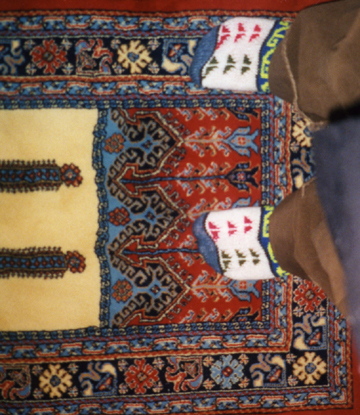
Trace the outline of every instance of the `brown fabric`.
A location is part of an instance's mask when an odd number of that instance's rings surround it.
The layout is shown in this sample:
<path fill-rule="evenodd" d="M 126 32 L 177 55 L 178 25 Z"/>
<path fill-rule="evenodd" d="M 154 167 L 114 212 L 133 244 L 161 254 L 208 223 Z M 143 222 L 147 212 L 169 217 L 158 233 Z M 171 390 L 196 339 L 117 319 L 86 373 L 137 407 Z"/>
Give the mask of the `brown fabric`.
<path fill-rule="evenodd" d="M 319 285 L 342 313 L 347 314 L 345 303 L 346 290 L 344 273 L 333 242 L 316 190 L 316 184 L 313 179 L 301 189 L 288 196 L 275 208 L 270 220 L 270 240 L 275 257 L 283 269 L 304 279 L 309 279 Z"/>
<path fill-rule="evenodd" d="M 314 122 L 327 121 L 332 111 L 341 111 L 360 102 L 360 0 L 343 0 L 311 7 L 300 12 L 290 28 L 284 39 L 274 53 L 269 70 L 269 82 L 271 92 L 293 104 Z"/>

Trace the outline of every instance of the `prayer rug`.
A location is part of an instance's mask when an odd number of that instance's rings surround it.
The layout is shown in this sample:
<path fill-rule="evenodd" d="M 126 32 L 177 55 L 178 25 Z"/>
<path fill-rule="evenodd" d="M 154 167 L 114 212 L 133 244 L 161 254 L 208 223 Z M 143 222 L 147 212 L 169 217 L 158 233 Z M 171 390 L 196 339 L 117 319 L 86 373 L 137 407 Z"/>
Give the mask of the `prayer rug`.
<path fill-rule="evenodd" d="M 23 10 L 16 11 L 5 1 L 0 19 L 0 415 L 31 414 L 205 414 L 271 413 L 298 411 L 309 414 L 316 410 L 356 414 L 359 404 L 353 390 L 358 381 L 352 362 L 350 332 L 344 317 L 315 285 L 279 271 L 274 280 L 234 281 L 214 272 L 203 260 L 192 232 L 192 224 L 204 212 L 246 206 L 274 205 L 313 176 L 310 133 L 304 120 L 286 103 L 270 94 L 237 94 L 227 91 L 202 89 L 190 81 L 189 69 L 198 41 L 214 27 L 234 16 L 263 17 L 290 24 L 300 6 L 296 1 L 284 12 L 280 2 L 260 2 L 252 11 L 244 2 L 227 8 L 211 1 L 204 11 L 196 2 L 159 5 L 155 2 L 135 2 L 123 8 L 111 1 L 92 8 L 101 10 L 46 10 L 43 2 L 24 3 Z M 262 224 L 265 235 L 268 226 L 266 216 Z M 268 44 L 272 49 L 281 38 Z"/>

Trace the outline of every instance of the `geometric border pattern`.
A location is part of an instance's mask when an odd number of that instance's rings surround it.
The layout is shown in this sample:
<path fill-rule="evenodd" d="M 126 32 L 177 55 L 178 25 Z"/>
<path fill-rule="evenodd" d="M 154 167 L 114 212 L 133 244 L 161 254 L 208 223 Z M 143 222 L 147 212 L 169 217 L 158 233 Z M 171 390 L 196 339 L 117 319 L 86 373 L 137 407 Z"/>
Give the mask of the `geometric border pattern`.
<path fill-rule="evenodd" d="M 261 109 L 261 205 L 277 205 L 292 189 L 292 162 L 299 170 L 298 155 L 291 134 L 295 122 L 291 107 L 270 95 L 245 95 L 198 89 L 188 78 L 189 59 L 194 45 L 209 30 L 227 19 L 241 13 L 216 12 L 145 15 L 138 16 L 128 13 L 97 13 L 94 17 L 85 12 L 33 13 L 15 13 L 0 16 L 1 43 L 11 65 L 0 62 L 0 108 L 9 110 L 51 108 L 97 108 L 100 114 L 94 133 L 93 159 L 99 196 L 99 228 L 96 252 L 101 262 L 101 326 L 66 331 L 0 332 L 0 388 L 3 401 L 0 414 L 8 415 L 31 410 L 32 414 L 51 413 L 190 413 L 275 412 L 286 410 L 351 408 L 352 402 L 350 338 L 345 319 L 328 301 L 299 279 L 286 275 L 260 284 L 264 310 L 261 321 L 212 322 L 154 325 L 136 325 L 120 328 L 110 328 L 110 267 L 106 255 L 108 210 L 102 149 L 110 109 L 193 108 L 226 108 L 247 107 Z M 118 46 L 113 41 L 121 30 L 121 41 L 141 53 L 145 52 L 136 42 L 152 34 L 154 42 L 147 44 L 149 67 L 140 67 L 140 73 L 110 65 L 110 56 Z M 267 16 L 274 19 L 292 19 L 292 13 L 261 12 L 243 12 L 244 16 Z M 43 65 L 40 54 L 53 47 L 58 60 L 54 67 Z M 87 44 L 61 43 L 62 37 L 69 29 L 74 37 L 81 36 L 90 39 Z M 80 60 L 80 50 L 92 53 L 94 73 L 85 73 L 87 66 Z M 308 159 L 301 157 L 304 178 L 311 174 Z M 77 68 L 67 65 L 65 55 L 71 63 L 80 62 Z M 176 55 L 174 45 L 179 45 L 183 55 Z M 93 38 L 101 39 L 102 43 L 90 43 Z"/>

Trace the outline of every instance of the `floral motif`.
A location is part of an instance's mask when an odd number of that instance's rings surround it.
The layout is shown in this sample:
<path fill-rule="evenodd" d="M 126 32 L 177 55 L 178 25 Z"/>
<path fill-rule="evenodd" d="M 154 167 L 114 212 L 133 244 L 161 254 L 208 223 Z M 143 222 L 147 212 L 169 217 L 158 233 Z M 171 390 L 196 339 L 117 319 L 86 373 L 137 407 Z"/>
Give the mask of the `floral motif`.
<path fill-rule="evenodd" d="M 117 38 L 113 39 L 112 39 L 110 43 L 112 49 L 118 49 L 121 44 L 121 43 L 120 39 L 115 39 Z"/>
<path fill-rule="evenodd" d="M 148 67 L 149 71 L 153 74 L 157 74 L 160 70 L 160 69 L 157 63 L 155 62 L 151 63 Z"/>
<path fill-rule="evenodd" d="M 112 297 L 118 302 L 122 301 L 124 302 L 133 295 L 131 284 L 128 281 L 124 280 L 118 280 L 114 286 L 113 287 L 114 293 L 113 291 Z"/>
<path fill-rule="evenodd" d="M 74 70 L 74 66 L 70 63 L 68 62 L 62 69 L 62 70 L 64 73 L 64 74 L 68 75 L 72 74 L 73 70 Z"/>
<path fill-rule="evenodd" d="M 301 356 L 293 366 L 293 373 L 299 380 L 304 381 L 305 385 L 314 384 L 320 379 L 321 375 L 326 374 L 326 363 L 322 360 L 320 356 L 317 356 L 315 352 L 305 352 L 305 356 Z"/>
<path fill-rule="evenodd" d="M 26 50 L 30 50 L 34 47 L 35 43 L 34 41 L 30 39 L 30 40 L 25 41 L 24 44 L 24 49 Z"/>
<path fill-rule="evenodd" d="M 79 394 L 77 387 L 73 386 L 75 387 L 70 388 L 68 391 L 69 396 L 73 398 L 78 396 L 78 392 Z"/>
<path fill-rule="evenodd" d="M 303 279 L 294 292 L 294 301 L 298 303 L 302 307 L 303 307 L 305 312 L 314 312 L 315 308 L 317 308 L 326 297 L 322 290 L 320 288 L 309 281 Z"/>
<path fill-rule="evenodd" d="M 160 42 L 156 39 L 151 39 L 148 44 L 148 46 L 151 50 L 155 50 L 160 46 Z"/>
<path fill-rule="evenodd" d="M 215 381 L 219 385 L 226 389 L 231 389 L 232 385 L 239 382 L 243 376 L 243 365 L 239 363 L 235 358 L 234 360 L 230 354 L 226 356 L 222 356 L 220 360 L 216 361 L 214 365 L 211 368 L 211 376 Z"/>
<path fill-rule="evenodd" d="M 118 367 L 120 371 L 124 371 L 127 368 L 128 364 L 126 361 L 127 360 L 121 359 L 118 363 Z"/>
<path fill-rule="evenodd" d="M 123 207 L 119 208 L 118 207 L 113 210 L 114 211 L 109 212 L 109 220 L 113 225 L 118 226 L 122 225 L 123 226 L 129 222 L 130 222 L 129 212 Z"/>
<path fill-rule="evenodd" d="M 249 357 L 247 355 L 243 354 L 241 354 L 239 358 L 239 362 L 244 365 L 246 365 L 249 361 Z"/>
<path fill-rule="evenodd" d="M 296 358 L 296 356 L 294 354 L 290 353 L 286 355 L 286 362 L 289 364 L 294 363 L 294 362 Z"/>
<path fill-rule="evenodd" d="M 161 391 L 163 388 L 163 386 L 161 382 L 158 382 L 153 388 L 152 390 L 156 393 L 162 392 Z"/>
<path fill-rule="evenodd" d="M 45 393 L 50 395 L 50 398 L 61 398 L 62 394 L 66 392 L 72 385 L 72 378 L 70 374 L 66 370 L 61 368 L 60 364 L 54 365 L 50 363 L 48 369 L 44 371 L 42 375 L 39 378 L 39 385 L 41 390 Z"/>
<path fill-rule="evenodd" d="M 44 68 L 44 74 L 55 74 L 56 69 L 60 68 L 66 61 L 66 51 L 62 49 L 59 49 L 55 42 L 53 38 L 49 40 L 45 39 L 42 44 L 35 47 L 30 53 L 34 62 L 39 69 Z"/>
<path fill-rule="evenodd" d="M 35 399 L 42 399 L 44 396 L 43 392 L 39 389 L 38 388 L 34 390 L 33 395 Z"/>
<path fill-rule="evenodd" d="M 65 164 L 61 169 L 61 180 L 68 186 L 73 185 L 71 186 L 77 187 L 81 184 L 83 179 L 80 175 L 80 169 L 76 166 L 74 164 L 70 164 L 70 165 Z"/>
<path fill-rule="evenodd" d="M 114 70 L 115 74 L 119 75 L 123 73 L 125 69 L 120 65 L 116 63 L 115 62 L 112 66 L 113 70 Z"/>
<path fill-rule="evenodd" d="M 76 363 L 71 363 L 70 365 L 69 363 L 68 370 L 69 372 L 73 374 L 74 374 L 78 371 L 79 367 Z"/>
<path fill-rule="evenodd" d="M 85 270 L 86 266 L 84 257 L 76 251 L 71 252 L 69 250 L 66 255 L 66 262 L 69 270 L 74 273 L 81 273 Z"/>
<path fill-rule="evenodd" d="M 297 317 L 299 317 L 299 318 L 303 316 L 304 312 L 303 312 L 302 308 L 297 306 L 297 308 L 296 306 L 293 310 L 293 314 Z"/>
<path fill-rule="evenodd" d="M 120 134 L 114 133 L 113 135 L 105 140 L 105 143 L 104 150 L 112 154 L 113 153 L 120 153 L 124 146 L 123 143 L 124 143 L 124 139 L 122 135 Z"/>
<path fill-rule="evenodd" d="M 315 311 L 315 315 L 318 317 L 321 317 L 325 315 L 326 313 L 326 309 L 322 306 L 320 306 L 316 312 Z"/>
<path fill-rule="evenodd" d="M 295 153 L 299 151 L 300 147 L 299 143 L 295 141 L 292 141 L 290 144 L 290 150 Z"/>
<path fill-rule="evenodd" d="M 69 40 L 70 39 L 66 38 L 62 40 L 61 45 L 66 49 L 64 50 L 69 50 L 71 48 L 72 44 Z"/>
<path fill-rule="evenodd" d="M 130 74 L 139 74 L 148 64 L 152 62 L 149 52 L 144 45 L 141 44 L 140 40 L 131 40 L 129 46 L 125 44 L 120 45 L 118 52 L 118 62 L 126 69 L 130 69 Z"/>
<path fill-rule="evenodd" d="M 209 356 L 206 356 L 203 360 L 203 362 L 204 366 L 208 367 L 212 365 L 214 361 L 213 357 Z"/>
<path fill-rule="evenodd" d="M 164 361 L 160 358 L 156 358 L 153 363 L 154 367 L 155 367 L 159 370 L 161 370 L 164 366 L 165 365 Z"/>
<path fill-rule="evenodd" d="M 298 384 L 298 380 L 295 376 L 291 375 L 290 377 L 289 375 L 288 381 L 288 385 L 292 387 L 296 386 Z"/>
<path fill-rule="evenodd" d="M 227 178 L 230 182 L 232 184 L 240 190 L 244 190 L 249 191 L 249 184 L 257 188 L 260 187 L 256 180 L 256 174 L 259 170 L 258 165 L 250 169 L 250 163 L 239 163 L 227 176 Z"/>
<path fill-rule="evenodd" d="M 208 390 L 211 390 L 215 385 L 213 380 L 207 379 L 203 382 L 203 387 Z"/>
<path fill-rule="evenodd" d="M 37 69 L 36 65 L 35 65 L 32 63 L 31 63 L 26 66 L 26 72 L 30 75 L 34 75 L 36 73 Z"/>
<path fill-rule="evenodd" d="M 120 383 L 118 390 L 119 394 L 122 394 L 123 395 L 127 393 L 128 392 L 128 388 L 125 383 L 121 384 Z"/>
<path fill-rule="evenodd" d="M 39 365 L 35 365 L 32 369 L 32 373 L 36 376 L 42 375 L 40 374 L 43 372 L 43 368 Z"/>
<path fill-rule="evenodd" d="M 153 367 L 145 362 L 145 359 L 135 359 L 135 365 L 131 365 L 125 375 L 125 380 L 131 389 L 134 389 L 136 394 L 142 394 L 146 393 L 146 390 L 154 387 L 159 385 L 156 383 L 159 382 L 158 370 Z"/>
<path fill-rule="evenodd" d="M 241 379 L 239 383 L 239 387 L 244 389 L 247 388 L 250 382 L 251 381 L 247 378 L 245 377 Z"/>

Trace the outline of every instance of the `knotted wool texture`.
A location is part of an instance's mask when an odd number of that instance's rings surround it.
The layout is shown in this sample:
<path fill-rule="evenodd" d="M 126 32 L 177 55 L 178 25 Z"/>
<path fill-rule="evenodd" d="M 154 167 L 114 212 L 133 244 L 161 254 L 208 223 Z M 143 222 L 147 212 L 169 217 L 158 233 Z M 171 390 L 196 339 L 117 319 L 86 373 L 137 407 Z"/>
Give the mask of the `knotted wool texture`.
<path fill-rule="evenodd" d="M 210 1 L 206 8 L 198 2 L 149 2 L 73 1 L 71 6 L 55 0 L 51 5 L 40 0 L 22 2 L 22 8 L 4 0 L 0 6 L 0 221 L 0 415 L 30 414 L 224 414 L 300 412 L 308 415 L 322 409 L 328 414 L 356 415 L 360 406 L 354 392 L 359 382 L 352 358 L 350 333 L 344 318 L 317 286 L 280 271 L 268 248 L 267 253 L 275 277 L 271 279 L 233 280 L 217 272 L 204 261 L 191 229 L 196 219 L 209 212 L 251 206 L 274 206 L 313 175 L 311 140 L 306 124 L 290 105 L 269 93 L 246 94 L 197 86 L 190 78 L 190 66 L 201 39 L 217 26 L 234 17 L 269 19 L 272 29 L 291 23 L 300 7 L 308 6 L 310 2 L 283 1 Z M 269 212 L 264 209 L 261 221 L 263 238 L 267 238 Z M 265 51 L 274 48 L 269 37 Z"/>

